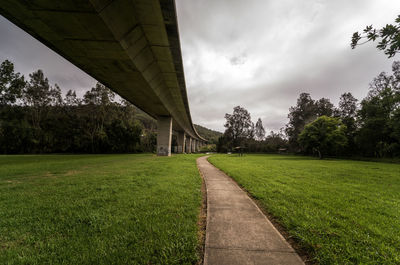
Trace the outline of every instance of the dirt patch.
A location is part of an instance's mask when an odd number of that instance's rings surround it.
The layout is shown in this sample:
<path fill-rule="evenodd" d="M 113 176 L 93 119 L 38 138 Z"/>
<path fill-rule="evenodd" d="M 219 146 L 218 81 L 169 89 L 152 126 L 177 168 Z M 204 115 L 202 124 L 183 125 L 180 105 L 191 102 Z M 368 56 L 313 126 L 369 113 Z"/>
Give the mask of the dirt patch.
<path fill-rule="evenodd" d="M 59 177 L 55 174 L 51 172 L 45 172 L 44 174 L 33 176 L 36 177 L 42 178 L 40 177 L 47 178 L 57 178 Z"/>
<path fill-rule="evenodd" d="M 198 223 L 197 221 L 198 229 L 198 250 L 199 260 L 197 264 L 198 265 L 204 264 L 203 263 L 204 259 L 205 245 L 206 232 L 207 216 L 207 191 L 205 182 L 204 178 L 202 174 L 199 169 L 199 173 L 201 177 L 202 181 L 201 191 L 202 195 L 202 203 L 198 218 Z"/>
<path fill-rule="evenodd" d="M 22 182 L 21 181 L 15 180 L 5 180 L 6 183 L 14 184 L 18 184 Z"/>
<path fill-rule="evenodd" d="M 67 172 L 62 175 L 64 176 L 70 176 L 75 175 L 81 172 L 82 171 L 74 170 L 71 170 L 67 171 Z"/>

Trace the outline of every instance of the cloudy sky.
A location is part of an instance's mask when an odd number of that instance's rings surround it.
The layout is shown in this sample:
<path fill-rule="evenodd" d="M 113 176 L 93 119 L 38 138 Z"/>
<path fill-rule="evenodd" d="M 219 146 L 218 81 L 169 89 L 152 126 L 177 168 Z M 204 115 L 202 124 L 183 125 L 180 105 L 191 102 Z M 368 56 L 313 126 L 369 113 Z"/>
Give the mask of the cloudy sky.
<path fill-rule="evenodd" d="M 327 96 L 335 105 L 343 92 L 351 92 L 360 100 L 367 94 L 369 82 L 382 71 L 389 72 L 392 62 L 400 56 L 389 59 L 381 52 L 376 50 L 373 44 L 366 44 L 352 51 L 350 47 L 351 34 L 371 24 L 377 27 L 393 22 L 400 12 L 400 1 L 396 0 L 278 0 L 176 0 L 186 81 L 192 117 L 195 123 L 223 132 L 224 114 L 232 111 L 233 107 L 239 105 L 249 110 L 255 122 L 258 117 L 262 118 L 266 130 L 277 130 L 286 124 L 289 106 L 295 105 L 298 95 L 302 92 L 308 92 L 316 99 Z M 81 95 L 95 83 L 93 79 L 0 16 L 0 62 L 7 58 L 14 62 L 17 70 L 25 75 L 37 69 L 43 69 L 51 82 L 59 84 L 63 90 L 74 89 Z"/>

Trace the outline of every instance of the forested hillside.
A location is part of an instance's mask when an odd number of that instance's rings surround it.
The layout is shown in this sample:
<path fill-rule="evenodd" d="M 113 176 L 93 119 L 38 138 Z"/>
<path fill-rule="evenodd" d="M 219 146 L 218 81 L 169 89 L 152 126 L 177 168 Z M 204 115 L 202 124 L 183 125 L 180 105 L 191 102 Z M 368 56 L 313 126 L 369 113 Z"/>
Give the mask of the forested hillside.
<path fill-rule="evenodd" d="M 116 99 L 116 94 L 106 87 L 99 83 L 84 94 L 83 98 L 77 97 L 76 92 L 70 90 L 64 96 L 57 84 L 52 85 L 41 70 L 36 71 L 29 75 L 29 79 L 15 72 L 13 63 L 6 60 L 0 66 L 0 153 L 6 154 L 21 153 L 120 153 L 143 152 L 154 152 L 156 147 L 156 121 L 148 115 L 125 100 Z M 211 131 L 201 126 L 200 130 L 209 133 L 202 136 L 208 139 Z"/>
<path fill-rule="evenodd" d="M 210 144 L 215 144 L 218 142 L 218 138 L 222 136 L 223 134 L 223 133 L 213 130 L 206 128 L 200 125 L 195 124 L 195 128 L 199 135 L 208 140 Z"/>

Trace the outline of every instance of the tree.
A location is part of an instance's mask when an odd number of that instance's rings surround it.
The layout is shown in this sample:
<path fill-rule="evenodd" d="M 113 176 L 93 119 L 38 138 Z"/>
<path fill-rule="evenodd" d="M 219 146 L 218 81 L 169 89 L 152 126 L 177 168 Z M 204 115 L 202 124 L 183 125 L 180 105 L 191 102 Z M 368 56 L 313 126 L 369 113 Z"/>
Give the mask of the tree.
<path fill-rule="evenodd" d="M 233 114 L 225 114 L 226 123 L 224 125 L 226 129 L 224 134 L 227 138 L 232 140 L 232 144 L 235 146 L 241 145 L 244 140 L 252 136 L 253 132 L 254 124 L 252 123 L 250 113 L 245 109 L 237 105 L 234 109 Z"/>
<path fill-rule="evenodd" d="M 6 60 L 1 63 L 0 68 L 0 106 L 2 106 L 15 103 L 17 99 L 21 98 L 22 92 L 25 85 L 24 77 L 19 74 L 21 73 L 14 73 L 14 65 L 10 61 Z"/>
<path fill-rule="evenodd" d="M 85 107 L 87 111 L 87 125 L 84 130 L 85 134 L 90 140 L 91 152 L 99 152 L 101 147 L 106 140 L 107 136 L 104 126 L 106 122 L 106 118 L 110 118 L 109 111 L 110 107 L 114 104 L 114 100 L 115 94 L 111 90 L 100 83 L 96 83 L 95 87 L 85 93 L 83 102 L 85 103 Z"/>
<path fill-rule="evenodd" d="M 289 143 L 292 149 L 297 151 L 299 147 L 297 139 L 299 134 L 300 134 L 306 124 L 312 122 L 317 118 L 315 101 L 311 98 L 310 94 L 306 93 L 301 93 L 297 101 L 297 105 L 290 107 L 288 116 L 289 120 L 288 124 L 286 126 L 285 131 L 288 137 Z"/>
<path fill-rule="evenodd" d="M 391 122 L 391 126 L 393 129 L 391 136 L 394 140 L 394 141 L 390 146 L 390 151 L 392 151 L 392 155 L 395 156 L 399 157 L 400 155 L 400 108 L 396 110 L 395 110 L 392 117 Z"/>
<path fill-rule="evenodd" d="M 333 104 L 331 103 L 329 99 L 325 98 L 322 98 L 316 101 L 315 102 L 315 107 L 316 115 L 317 117 L 324 116 L 329 116 L 329 117 L 333 115 L 335 109 Z"/>
<path fill-rule="evenodd" d="M 264 140 L 265 136 L 265 130 L 262 123 L 262 120 L 259 118 L 256 123 L 255 128 L 255 136 L 258 141 L 260 141 Z"/>
<path fill-rule="evenodd" d="M 388 24 L 380 29 L 373 28 L 372 25 L 366 27 L 363 31 L 363 33 L 355 32 L 352 37 L 351 45 L 352 49 L 359 45 L 366 43 L 366 42 L 380 40 L 377 45 L 377 49 L 382 50 L 389 58 L 395 56 L 400 50 L 400 14 L 395 20 L 395 24 Z M 359 43 L 362 39 L 367 39 L 363 42 Z"/>
<path fill-rule="evenodd" d="M 265 138 L 265 141 L 264 152 L 278 152 L 280 148 L 282 148 L 286 149 L 287 147 L 287 141 L 284 136 L 283 129 L 281 129 L 281 130 L 275 133 L 274 131 L 271 131 L 269 135 Z"/>
<path fill-rule="evenodd" d="M 400 152 L 399 143 L 395 135 L 397 114 L 400 108 L 400 62 L 394 62 L 392 66 L 393 74 L 391 75 L 384 73 L 379 74 L 371 83 L 369 92 L 367 97 L 361 101 L 361 107 L 358 113 L 358 120 L 360 128 L 358 132 L 355 140 L 364 155 L 381 157 L 384 156 L 392 156 L 396 153 Z"/>
<path fill-rule="evenodd" d="M 33 107 L 44 107 L 50 105 L 51 101 L 51 87 L 48 80 L 44 75 L 43 70 L 38 70 L 29 75 L 30 79 L 24 91 L 24 101 L 25 105 Z"/>
<path fill-rule="evenodd" d="M 357 101 L 358 101 L 352 94 L 348 92 L 349 93 L 343 93 L 341 96 L 339 101 L 338 114 L 342 119 L 347 118 L 355 118 L 357 110 Z"/>
<path fill-rule="evenodd" d="M 216 145 L 217 151 L 217 152 L 221 153 L 225 153 L 229 151 L 231 148 L 232 144 L 231 139 L 227 139 L 229 138 L 224 134 L 218 138 L 218 141 Z"/>
<path fill-rule="evenodd" d="M 51 140 L 52 136 L 49 131 L 43 128 L 43 121 L 49 125 L 48 115 L 51 106 L 60 106 L 62 103 L 61 90 L 56 84 L 53 88 L 49 83 L 42 70 L 38 70 L 29 75 L 30 78 L 24 89 L 22 99 L 26 107 L 30 109 L 29 113 L 33 132 L 32 142 L 32 146 L 34 146 L 35 152 L 45 152 L 49 149 L 48 144 L 53 141 Z"/>
<path fill-rule="evenodd" d="M 114 101 L 115 95 L 115 93 L 113 92 L 108 88 L 101 84 L 101 83 L 97 82 L 95 86 L 91 90 L 86 92 L 84 96 L 84 101 L 86 104 L 99 105 L 106 106 L 110 104 Z"/>
<path fill-rule="evenodd" d="M 61 92 L 60 88 L 56 84 L 54 88 L 50 86 L 48 79 L 44 75 L 43 70 L 38 70 L 29 75 L 30 79 L 25 88 L 23 95 L 23 100 L 26 106 L 30 106 L 32 109 L 31 117 L 34 128 L 40 129 L 40 125 L 41 121 L 45 117 L 48 106 L 60 104 L 62 100 L 61 97 Z"/>
<path fill-rule="evenodd" d="M 81 104 L 82 103 L 81 101 L 77 96 L 75 91 L 69 90 L 66 94 L 65 99 L 64 97 L 64 102 L 66 106 L 77 106 Z"/>
<path fill-rule="evenodd" d="M 317 152 L 320 159 L 322 159 L 325 155 L 330 154 L 335 154 L 342 149 L 347 145 L 347 139 L 345 135 L 345 126 L 341 124 L 340 120 L 337 118 L 325 116 L 321 116 L 314 121 L 306 125 L 304 129 L 299 136 L 299 142 L 302 147 L 306 152 L 315 151 Z"/>
<path fill-rule="evenodd" d="M 357 107 L 357 99 L 350 93 L 343 93 L 340 98 L 338 109 L 336 110 L 337 114 L 336 116 L 340 118 L 342 122 L 346 127 L 346 132 L 345 132 L 348 142 L 348 150 L 345 151 L 348 154 L 354 153 L 356 148 L 354 139 L 356 134 L 357 127 L 356 123 Z"/>
<path fill-rule="evenodd" d="M 249 140 L 254 140 L 255 136 L 255 126 L 253 122 L 251 122 L 250 129 L 249 127 L 248 133 L 246 138 Z"/>

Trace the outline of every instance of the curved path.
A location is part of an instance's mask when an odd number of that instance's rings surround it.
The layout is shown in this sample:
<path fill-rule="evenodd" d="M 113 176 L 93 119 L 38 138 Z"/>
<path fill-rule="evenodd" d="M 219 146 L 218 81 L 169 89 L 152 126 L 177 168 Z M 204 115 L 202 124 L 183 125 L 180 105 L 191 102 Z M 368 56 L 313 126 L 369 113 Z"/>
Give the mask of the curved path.
<path fill-rule="evenodd" d="M 208 162 L 206 157 L 201 157 L 197 159 L 198 167 L 205 180 L 207 192 L 207 218 L 204 265 L 211 265 L 216 264 L 221 265 L 225 264 L 229 265 L 240 264 L 283 264 L 287 265 L 296 264 L 304 264 L 302 260 L 245 192 L 228 176 Z"/>

